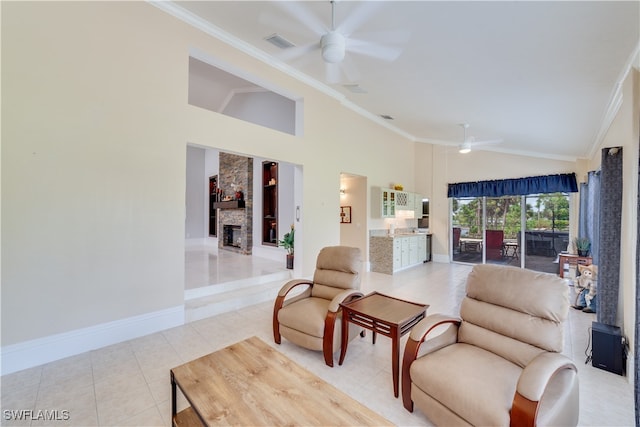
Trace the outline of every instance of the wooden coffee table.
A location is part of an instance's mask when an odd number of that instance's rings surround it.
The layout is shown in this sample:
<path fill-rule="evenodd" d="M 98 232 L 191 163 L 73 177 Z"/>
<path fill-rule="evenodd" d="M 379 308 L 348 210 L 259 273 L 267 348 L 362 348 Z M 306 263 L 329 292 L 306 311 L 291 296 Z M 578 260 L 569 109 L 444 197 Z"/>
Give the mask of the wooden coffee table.
<path fill-rule="evenodd" d="M 375 344 L 377 332 L 392 339 L 392 372 L 395 398 L 399 396 L 399 356 L 400 338 L 408 332 L 422 319 L 426 316 L 427 305 L 407 301 L 374 292 L 363 297 L 347 303 L 341 304 L 343 317 L 342 326 L 342 340 L 339 364 L 342 365 L 347 351 L 349 330 L 348 323 L 353 323 L 373 331 L 373 344 Z"/>
<path fill-rule="evenodd" d="M 219 425 L 258 426 L 293 425 L 318 426 L 392 425 L 390 422 L 294 362 L 255 336 L 177 367 L 171 370 L 172 404 L 172 418 L 174 426 L 193 425 Z M 176 395 L 178 386 L 191 406 L 177 414 Z"/>

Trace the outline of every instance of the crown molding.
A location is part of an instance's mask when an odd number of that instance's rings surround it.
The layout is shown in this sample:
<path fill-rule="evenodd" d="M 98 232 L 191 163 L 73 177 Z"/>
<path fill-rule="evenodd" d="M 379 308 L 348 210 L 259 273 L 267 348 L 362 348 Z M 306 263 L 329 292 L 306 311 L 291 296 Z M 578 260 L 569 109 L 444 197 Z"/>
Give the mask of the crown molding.
<path fill-rule="evenodd" d="M 147 0 L 148 3 L 178 19 L 207 34 L 262 62 L 305 84 L 338 101 L 342 105 L 369 120 L 411 141 L 417 141 L 414 136 L 394 126 L 387 121 L 350 101 L 341 93 L 321 82 L 299 71 L 248 43 L 236 37 L 176 4 L 174 1 Z"/>
<path fill-rule="evenodd" d="M 602 119 L 600 127 L 595 137 L 594 141 L 588 154 L 588 158 L 593 158 L 599 150 L 611 125 L 618 113 L 623 103 L 623 86 L 632 68 L 640 69 L 640 40 L 629 57 L 615 84 L 608 104 Z"/>

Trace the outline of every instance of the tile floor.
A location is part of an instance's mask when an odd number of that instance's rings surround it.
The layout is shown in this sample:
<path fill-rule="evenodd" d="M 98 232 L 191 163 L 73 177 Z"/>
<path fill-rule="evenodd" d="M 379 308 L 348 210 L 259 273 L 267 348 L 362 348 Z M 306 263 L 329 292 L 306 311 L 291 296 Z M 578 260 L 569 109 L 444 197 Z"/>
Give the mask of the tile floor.
<path fill-rule="evenodd" d="M 286 264 L 283 257 L 282 263 L 267 259 L 253 256 L 247 256 L 205 245 L 193 245 L 186 248 L 185 253 L 185 290 L 246 279 L 258 276 L 264 276 L 286 270 Z"/>
<path fill-rule="evenodd" d="M 297 347 L 284 340 L 280 346 L 273 344 L 271 325 L 272 303 L 268 302 L 190 323 L 186 325 L 4 376 L 1 380 L 2 425 L 151 426 L 170 426 L 170 390 L 169 369 L 253 335 L 259 337 L 308 369 L 398 425 L 431 425 L 426 417 L 418 411 L 411 414 L 402 407 L 401 399 L 393 398 L 391 372 L 390 342 L 382 336 L 373 346 L 368 335 L 366 339 L 356 338 L 349 347 L 344 364 L 330 368 L 325 365 L 321 354 Z M 581 407 L 580 426 L 630 426 L 634 424 L 634 404 L 632 387 L 626 378 L 597 369 L 584 363 L 592 315 L 572 310 L 567 327 L 566 354 L 574 359 L 579 370 Z M 391 276 L 377 273 L 364 273 L 362 290 L 366 293 L 375 290 L 402 298 L 430 304 L 428 313 L 443 312 L 456 314 L 464 291 L 464 280 L 471 267 L 463 265 L 435 263 L 431 262 Z M 53 422 L 8 420 L 8 410 L 57 410 L 60 418 L 68 414 L 68 420 Z M 182 398 L 179 407 L 187 406 Z"/>

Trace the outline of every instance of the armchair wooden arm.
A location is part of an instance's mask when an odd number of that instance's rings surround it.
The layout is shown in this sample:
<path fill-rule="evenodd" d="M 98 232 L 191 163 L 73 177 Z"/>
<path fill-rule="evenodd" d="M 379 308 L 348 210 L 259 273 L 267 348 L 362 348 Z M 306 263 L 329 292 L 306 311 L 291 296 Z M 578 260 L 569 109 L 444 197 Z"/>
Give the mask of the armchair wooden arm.
<path fill-rule="evenodd" d="M 352 289 L 348 289 L 337 294 L 333 299 L 329 305 L 324 327 L 323 352 L 325 363 L 329 366 L 333 367 L 333 341 L 335 326 L 335 322 L 341 310 L 339 304 L 352 301 L 352 300 L 363 297 L 363 293 Z"/>
<path fill-rule="evenodd" d="M 313 285 L 312 281 L 304 279 L 294 279 L 285 283 L 280 290 L 274 304 L 273 317 L 272 323 L 273 327 L 274 340 L 277 344 L 281 344 L 281 337 L 279 329 L 278 313 L 281 308 L 291 303 L 310 296 Z M 299 294 L 287 299 L 288 293 L 295 288 L 304 285 L 308 286 L 308 289 Z"/>
<path fill-rule="evenodd" d="M 402 366 L 402 391 L 403 405 L 409 412 L 413 412 L 413 402 L 411 398 L 411 385 L 410 370 L 411 364 L 417 359 L 419 352 L 423 355 L 457 342 L 457 329 L 461 322 L 461 318 L 438 314 L 434 314 L 426 317 L 421 321 L 412 329 L 404 351 Z M 452 326 L 442 333 L 436 336 L 432 339 L 426 339 L 428 334 L 437 327 L 446 324 Z M 426 344 L 427 349 L 421 349 L 422 342 Z"/>
<path fill-rule="evenodd" d="M 520 426 L 531 427 L 535 426 L 540 402 L 549 383 L 558 372 L 568 369 L 577 373 L 577 369 L 574 363 L 570 359 L 563 355 L 556 353 L 543 353 L 538 356 L 528 365 L 523 370 L 518 381 L 511 410 L 511 426 Z"/>

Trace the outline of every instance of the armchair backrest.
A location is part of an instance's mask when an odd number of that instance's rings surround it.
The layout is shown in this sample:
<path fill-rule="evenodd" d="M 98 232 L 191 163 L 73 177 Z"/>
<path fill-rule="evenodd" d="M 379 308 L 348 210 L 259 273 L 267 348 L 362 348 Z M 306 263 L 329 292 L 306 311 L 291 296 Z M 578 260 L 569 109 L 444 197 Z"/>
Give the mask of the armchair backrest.
<path fill-rule="evenodd" d="M 512 267 L 485 264 L 475 265 L 467 280 L 466 296 L 463 300 L 460 311 L 462 322 L 458 334 L 458 341 L 472 344 L 492 352 L 523 367 L 541 352 L 561 352 L 563 348 L 563 323 L 568 314 L 569 300 L 569 292 L 567 284 L 556 275 Z"/>
<path fill-rule="evenodd" d="M 337 294 L 346 289 L 360 289 L 362 262 L 360 248 L 342 246 L 323 247 L 320 252 L 317 258 L 316 268 L 313 279 L 312 296 L 331 300 Z"/>

